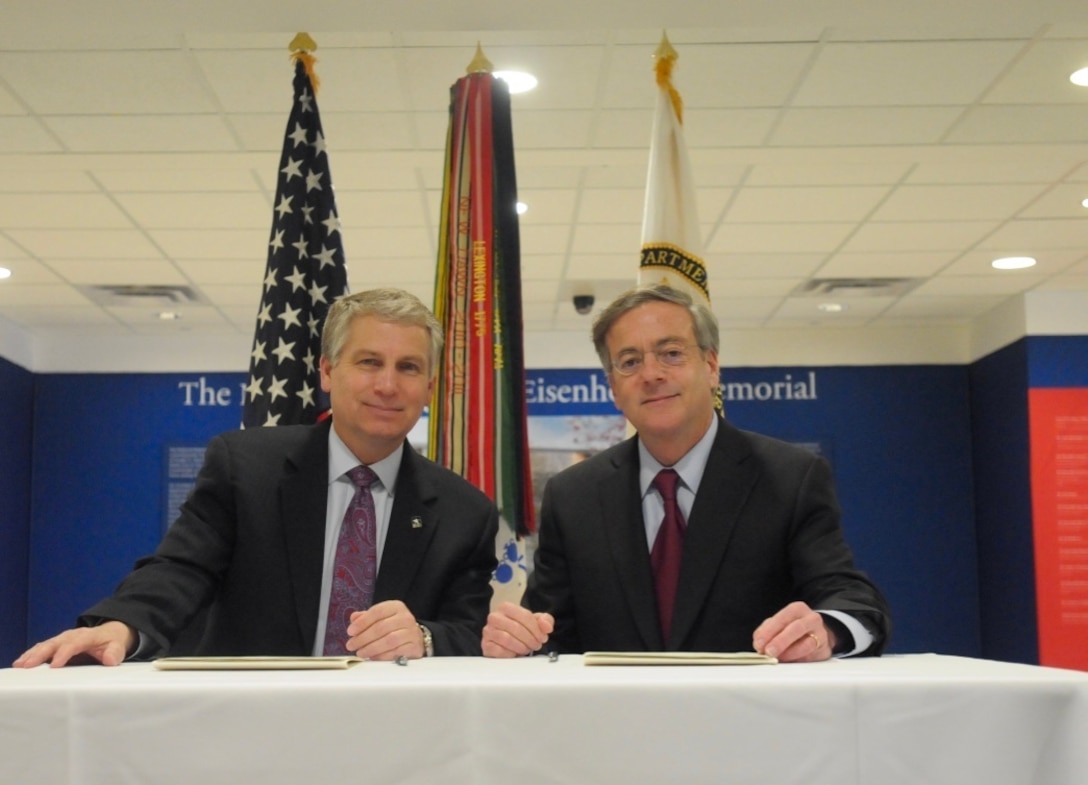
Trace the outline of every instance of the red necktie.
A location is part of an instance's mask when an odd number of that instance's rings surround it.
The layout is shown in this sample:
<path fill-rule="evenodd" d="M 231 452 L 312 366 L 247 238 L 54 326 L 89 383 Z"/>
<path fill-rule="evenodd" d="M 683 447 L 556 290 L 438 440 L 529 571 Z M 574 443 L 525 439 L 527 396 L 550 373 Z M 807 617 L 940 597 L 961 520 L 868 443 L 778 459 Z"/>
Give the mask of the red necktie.
<path fill-rule="evenodd" d="M 653 570 L 658 603 L 659 619 L 664 643 L 668 643 L 680 569 L 686 525 L 677 501 L 676 493 L 680 477 L 673 469 L 664 469 L 658 473 L 653 482 L 664 502 L 664 518 L 655 540 L 651 553 L 651 565 Z"/>
<path fill-rule="evenodd" d="M 359 466 L 347 473 L 357 488 L 341 523 L 334 563 L 323 652 L 327 656 L 337 656 L 349 653 L 346 648 L 347 636 L 346 630 L 350 622 L 351 613 L 369 608 L 373 601 L 376 572 L 376 514 L 370 487 L 379 478 L 369 467 Z"/>

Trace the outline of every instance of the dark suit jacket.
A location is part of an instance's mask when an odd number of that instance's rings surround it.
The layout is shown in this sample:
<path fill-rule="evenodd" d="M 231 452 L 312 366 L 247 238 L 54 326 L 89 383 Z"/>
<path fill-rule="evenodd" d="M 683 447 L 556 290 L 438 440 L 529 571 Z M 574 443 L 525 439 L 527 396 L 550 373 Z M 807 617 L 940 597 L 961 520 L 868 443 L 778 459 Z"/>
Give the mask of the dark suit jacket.
<path fill-rule="evenodd" d="M 887 605 L 878 590 L 855 565 L 843 536 L 831 472 L 827 462 L 806 450 L 720 422 L 688 521 L 670 640 L 662 641 L 638 485 L 639 462 L 637 436 L 561 472 L 550 480 L 544 491 L 536 561 L 524 601 L 533 611 L 549 611 L 557 620 L 551 640 L 563 653 L 593 650 L 633 650 L 744 651 L 752 648 L 752 634 L 761 622 L 792 601 L 801 599 L 815 609 L 847 611 L 874 633 L 874 643 L 865 654 L 882 652 L 890 627 Z"/>
<path fill-rule="evenodd" d="M 180 632 L 204 606 L 208 606 L 207 626 L 196 653 L 215 655 L 309 655 L 312 651 L 318 618 L 327 504 L 329 423 L 320 425 L 246 429 L 217 436 L 210 443 L 195 488 L 154 554 L 141 560 L 112 596 L 89 609 L 79 621 L 89 625 L 105 618 L 120 620 L 145 633 L 162 650 L 168 650 Z M 498 515 L 492 501 L 462 478 L 420 456 L 406 443 L 395 490 L 389 527 L 375 589 L 375 602 L 399 598 L 432 632 L 436 655 L 479 655 L 481 631 L 489 609 Z"/>

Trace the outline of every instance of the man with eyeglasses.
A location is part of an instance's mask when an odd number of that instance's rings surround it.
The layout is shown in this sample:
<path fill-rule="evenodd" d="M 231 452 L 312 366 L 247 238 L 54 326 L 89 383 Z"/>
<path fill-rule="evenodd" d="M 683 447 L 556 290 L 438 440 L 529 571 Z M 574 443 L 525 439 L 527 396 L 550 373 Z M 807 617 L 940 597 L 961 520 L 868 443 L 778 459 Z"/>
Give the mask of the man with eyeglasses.
<path fill-rule="evenodd" d="M 607 307 L 594 322 L 593 339 L 617 404 L 637 435 L 554 476 L 544 490 L 537 555 L 522 606 L 506 602 L 490 614 L 482 636 L 483 654 L 493 657 L 519 657 L 539 651 L 758 651 L 785 662 L 825 660 L 832 656 L 877 655 L 883 651 L 890 628 L 889 608 L 876 586 L 858 569 L 844 539 L 831 471 L 825 460 L 801 448 L 732 427 L 713 407 L 719 382 L 717 322 L 708 307 L 666 284 L 630 290 Z"/>

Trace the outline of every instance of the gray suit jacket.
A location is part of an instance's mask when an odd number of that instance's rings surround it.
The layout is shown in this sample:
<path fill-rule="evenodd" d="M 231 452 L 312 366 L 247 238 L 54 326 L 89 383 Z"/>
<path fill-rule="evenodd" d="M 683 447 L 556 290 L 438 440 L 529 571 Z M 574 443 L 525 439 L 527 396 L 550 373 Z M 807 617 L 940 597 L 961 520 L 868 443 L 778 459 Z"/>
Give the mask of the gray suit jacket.
<path fill-rule="evenodd" d="M 846 611 L 861 621 L 875 636 L 867 655 L 882 652 L 890 629 L 889 611 L 880 591 L 854 566 L 852 554 L 844 539 L 831 471 L 826 461 L 796 446 L 738 429 L 722 420 L 688 521 L 670 640 L 662 641 L 638 487 L 637 436 L 561 472 L 550 480 L 544 492 L 536 560 L 524 601 L 532 610 L 552 612 L 557 622 L 551 642 L 564 652 L 595 650 L 633 650 L 750 651 L 753 632 L 760 623 L 792 601 L 800 599 L 816 609 Z"/>
<path fill-rule="evenodd" d="M 147 635 L 161 651 L 168 651 L 182 630 L 206 607 L 208 619 L 196 653 L 212 655 L 308 655 L 312 651 L 318 618 L 327 498 L 329 423 L 320 425 L 249 429 L 218 435 L 209 444 L 203 466 L 191 494 L 154 554 L 139 561 L 113 594 L 80 616 L 80 624 L 92 624 L 101 619 L 119 619 Z M 406 444 L 397 481 L 387 537 L 375 589 L 375 602 L 399 598 L 432 632 L 436 655 L 480 655 L 480 635 L 489 609 L 498 515 L 492 501 L 462 478 L 420 456 Z"/>

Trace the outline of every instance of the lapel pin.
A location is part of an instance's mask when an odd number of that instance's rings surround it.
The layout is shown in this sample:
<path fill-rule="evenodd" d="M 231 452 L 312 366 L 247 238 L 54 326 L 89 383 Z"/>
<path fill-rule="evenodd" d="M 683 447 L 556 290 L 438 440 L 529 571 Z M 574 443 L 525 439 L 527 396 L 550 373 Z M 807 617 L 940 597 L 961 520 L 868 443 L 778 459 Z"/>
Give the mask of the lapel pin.
<path fill-rule="evenodd" d="M 422 528 L 423 524 L 422 519 L 418 516 L 413 516 L 411 519 L 411 528 L 416 529 Z"/>

